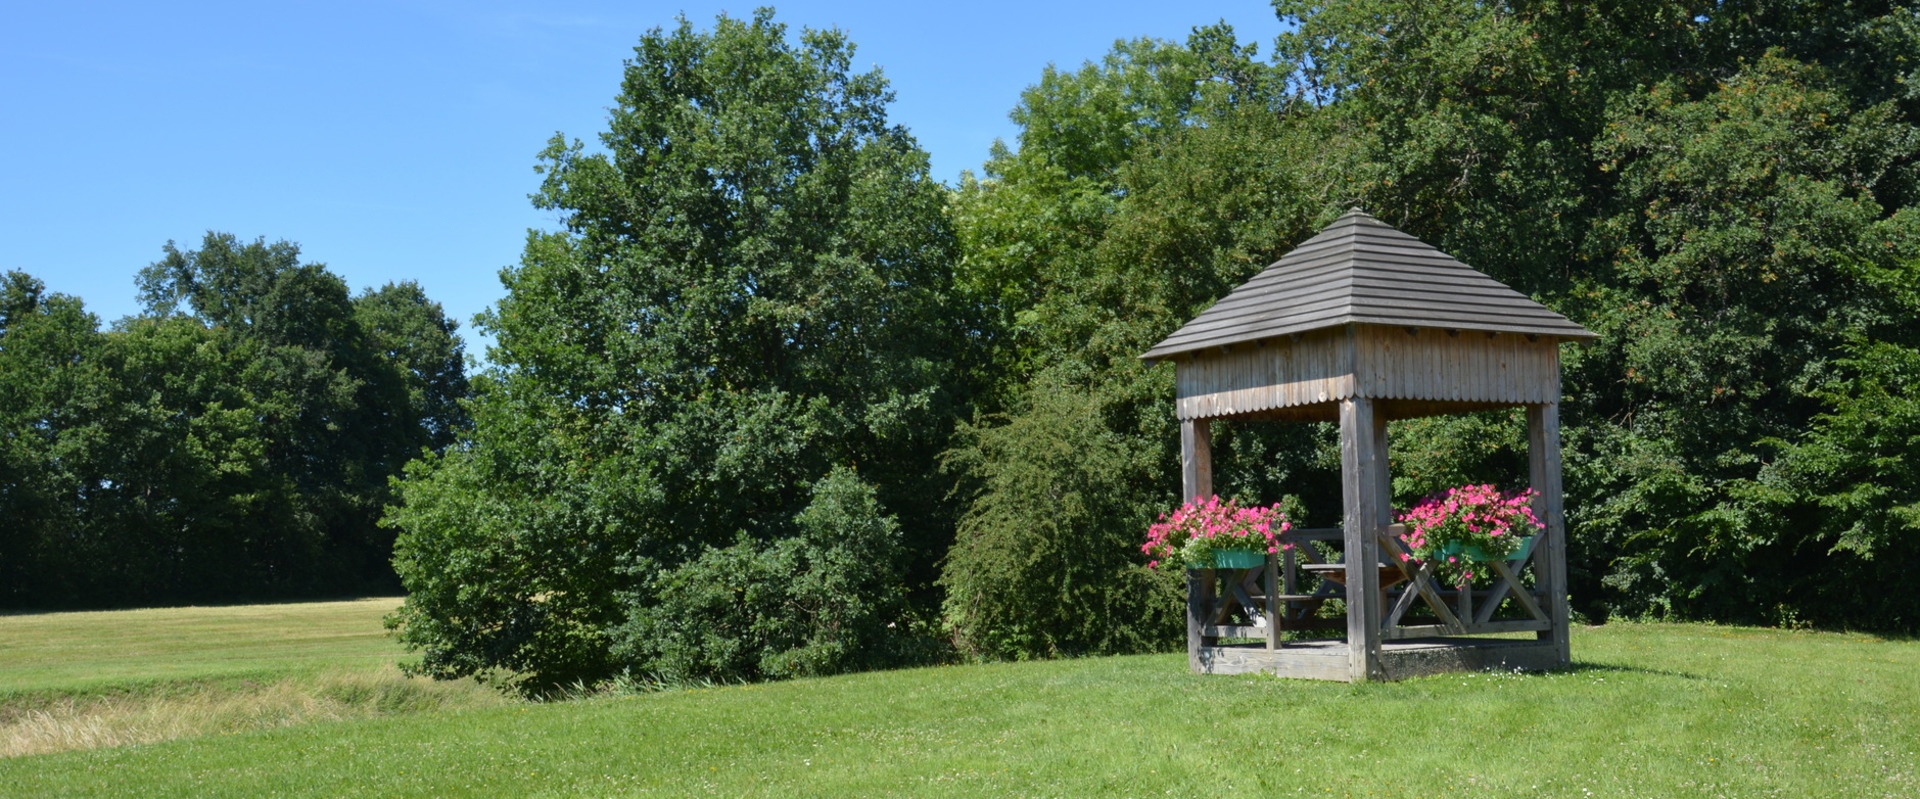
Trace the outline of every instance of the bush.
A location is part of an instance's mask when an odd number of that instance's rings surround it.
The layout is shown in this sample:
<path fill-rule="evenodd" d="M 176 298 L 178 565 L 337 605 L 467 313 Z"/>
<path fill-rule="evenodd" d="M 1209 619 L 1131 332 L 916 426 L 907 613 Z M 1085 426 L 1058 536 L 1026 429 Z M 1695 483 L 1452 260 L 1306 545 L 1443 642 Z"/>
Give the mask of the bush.
<path fill-rule="evenodd" d="M 842 466 L 813 485 L 811 503 L 794 519 L 798 534 L 768 544 L 743 536 L 728 548 L 710 548 L 681 566 L 650 571 L 636 563 L 632 568 L 642 588 L 627 595 L 629 619 L 614 632 L 614 653 L 632 671 L 662 682 L 726 681 L 821 675 L 896 665 L 926 655 L 926 641 L 915 641 L 902 573 L 904 559 L 897 520 L 881 512 L 873 487 Z"/>
<path fill-rule="evenodd" d="M 954 644 L 968 657 L 1008 659 L 1166 650 L 1177 646 L 1183 631 L 1184 577 L 1176 573 L 1151 571 L 1140 551 L 1140 530 L 1173 492 L 1165 436 L 1130 436 L 1108 428 L 1098 391 L 1041 384 L 1027 394 L 1020 412 L 992 426 L 968 426 L 964 444 L 950 453 L 950 465 L 965 471 L 978 487 L 940 578 L 946 593 L 944 613 Z"/>

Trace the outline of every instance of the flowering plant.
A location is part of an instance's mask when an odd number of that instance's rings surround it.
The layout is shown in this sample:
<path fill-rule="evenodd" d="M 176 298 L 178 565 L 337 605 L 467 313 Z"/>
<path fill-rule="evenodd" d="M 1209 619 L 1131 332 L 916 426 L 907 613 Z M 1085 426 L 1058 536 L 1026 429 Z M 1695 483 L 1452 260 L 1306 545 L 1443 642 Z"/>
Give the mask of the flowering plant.
<path fill-rule="evenodd" d="M 1166 565 L 1189 568 L 1214 568 L 1214 552 L 1232 550 L 1273 553 L 1293 545 L 1279 543 L 1279 535 L 1292 527 L 1279 503 L 1266 507 L 1239 507 L 1236 502 L 1214 496 L 1205 502 L 1189 501 L 1170 515 L 1162 513 L 1158 522 L 1149 526 L 1147 538 L 1141 549 L 1151 558 L 1149 566 Z"/>
<path fill-rule="evenodd" d="M 1537 493 L 1531 489 L 1502 493 L 1491 485 L 1467 485 L 1453 488 L 1427 497 L 1396 519 L 1409 527 L 1403 538 L 1418 562 L 1430 562 L 1444 577 L 1452 577 L 1455 585 L 1465 585 L 1474 576 L 1469 565 L 1472 560 L 1506 560 L 1520 547 L 1523 539 L 1544 527 L 1535 517 L 1531 504 Z"/>

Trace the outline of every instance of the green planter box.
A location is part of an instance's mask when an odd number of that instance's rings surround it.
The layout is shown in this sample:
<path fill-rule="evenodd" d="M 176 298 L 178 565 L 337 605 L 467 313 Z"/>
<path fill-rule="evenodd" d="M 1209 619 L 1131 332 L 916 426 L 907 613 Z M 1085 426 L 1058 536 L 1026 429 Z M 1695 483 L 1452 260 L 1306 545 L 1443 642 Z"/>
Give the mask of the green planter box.
<path fill-rule="evenodd" d="M 1266 559 L 1267 553 L 1254 550 L 1216 550 L 1213 554 L 1215 568 L 1254 568 L 1264 566 Z"/>
<path fill-rule="evenodd" d="M 1505 558 L 1493 558 L 1476 546 L 1468 545 L 1464 546 L 1456 542 L 1450 542 L 1439 549 L 1441 556 L 1460 556 L 1469 561 L 1484 562 L 1495 560 L 1505 560 L 1524 559 L 1530 555 L 1538 536 L 1524 536 L 1519 539 L 1520 545 L 1513 554 Z"/>

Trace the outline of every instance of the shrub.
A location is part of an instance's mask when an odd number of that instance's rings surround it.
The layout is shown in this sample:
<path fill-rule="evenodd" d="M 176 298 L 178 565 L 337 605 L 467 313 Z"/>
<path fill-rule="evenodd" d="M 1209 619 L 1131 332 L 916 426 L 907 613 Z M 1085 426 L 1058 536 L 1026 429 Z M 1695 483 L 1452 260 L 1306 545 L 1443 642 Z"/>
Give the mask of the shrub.
<path fill-rule="evenodd" d="M 924 642 L 911 641 L 916 629 L 908 614 L 899 527 L 894 518 L 881 513 L 873 488 L 843 466 L 813 485 L 811 502 L 795 519 L 798 534 L 768 543 L 743 536 L 730 546 L 709 549 L 680 566 L 640 573 L 641 589 L 628 595 L 629 616 L 613 634 L 615 655 L 632 671 L 662 682 L 726 681 L 820 675 L 895 665 L 925 652 Z"/>

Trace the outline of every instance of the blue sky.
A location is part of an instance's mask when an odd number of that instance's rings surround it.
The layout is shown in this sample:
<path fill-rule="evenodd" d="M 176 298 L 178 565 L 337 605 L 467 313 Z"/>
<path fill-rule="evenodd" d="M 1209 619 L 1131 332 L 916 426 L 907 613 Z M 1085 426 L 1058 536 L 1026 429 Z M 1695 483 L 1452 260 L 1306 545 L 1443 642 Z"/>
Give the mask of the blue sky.
<path fill-rule="evenodd" d="M 671 24 L 679 12 L 704 29 L 719 13 L 749 17 L 754 4 L 702 2 L 91 3 L 26 3 L 8 11 L 0 37 L 0 269 L 28 271 L 58 291 L 79 296 L 106 322 L 137 311 L 133 278 L 170 239 L 193 248 L 208 229 L 300 243 L 305 260 L 325 263 L 355 289 L 413 279 L 462 323 L 471 354 L 482 354 L 467 320 L 501 296 L 497 270 L 517 261 L 527 228 L 554 228 L 554 218 L 529 206 L 535 155 L 555 132 L 593 142 L 618 87 L 622 63 L 642 32 Z M 1007 113 L 1049 62 L 1067 69 L 1105 54 L 1116 39 L 1148 36 L 1182 41 L 1192 27 L 1224 19 L 1266 55 L 1280 27 L 1265 0 L 1216 3 L 995 1 L 970 3 L 792 2 L 775 4 L 778 19 L 794 29 L 839 27 L 857 44 L 856 65 L 882 67 L 898 97 L 889 113 L 930 151 L 935 178 L 950 182 L 981 163 L 995 137 L 1014 138 Z"/>

